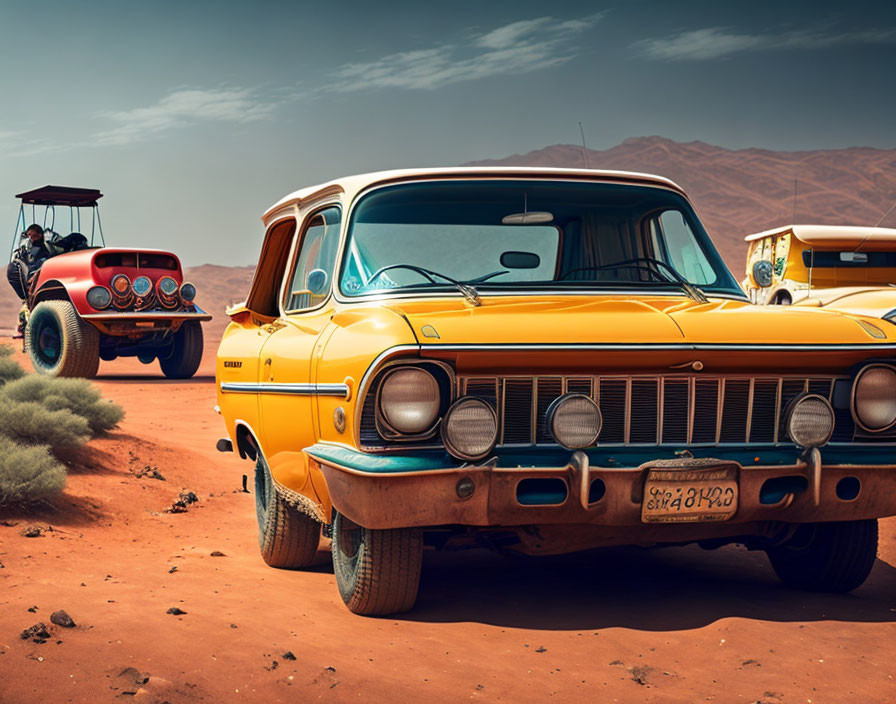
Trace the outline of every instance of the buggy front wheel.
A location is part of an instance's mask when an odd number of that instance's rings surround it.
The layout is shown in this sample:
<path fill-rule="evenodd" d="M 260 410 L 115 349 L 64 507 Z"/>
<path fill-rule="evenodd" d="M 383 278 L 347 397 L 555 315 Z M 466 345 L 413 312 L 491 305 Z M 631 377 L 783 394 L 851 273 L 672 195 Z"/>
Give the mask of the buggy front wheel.
<path fill-rule="evenodd" d="M 173 336 L 170 352 L 159 356 L 160 367 L 166 377 L 176 379 L 186 379 L 192 377 L 198 369 L 201 362 L 203 351 L 203 332 L 199 321 L 187 319 Z"/>
<path fill-rule="evenodd" d="M 100 337 L 98 329 L 80 317 L 71 302 L 64 300 L 49 300 L 38 303 L 31 312 L 24 333 L 24 348 L 37 372 L 48 376 L 92 378 L 97 374 L 99 363 L 99 345 Z"/>

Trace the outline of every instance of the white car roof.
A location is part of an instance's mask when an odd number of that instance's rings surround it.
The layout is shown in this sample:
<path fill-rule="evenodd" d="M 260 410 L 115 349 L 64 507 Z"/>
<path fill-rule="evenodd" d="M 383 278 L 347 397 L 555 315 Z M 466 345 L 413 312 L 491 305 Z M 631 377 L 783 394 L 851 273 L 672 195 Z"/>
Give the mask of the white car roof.
<path fill-rule="evenodd" d="M 325 183 L 297 190 L 281 199 L 267 210 L 261 219 L 266 223 L 285 206 L 301 206 L 303 202 L 331 193 L 344 193 L 349 202 L 360 192 L 373 185 L 399 181 L 431 178 L 492 176 L 550 178 L 566 177 L 572 179 L 616 182 L 637 185 L 652 185 L 671 189 L 685 195 L 683 189 L 672 181 L 661 176 L 632 172 L 603 170 L 538 167 L 462 167 L 406 169 L 375 172 L 339 178 Z"/>
<path fill-rule="evenodd" d="M 744 239 L 748 242 L 763 239 L 770 236 L 790 233 L 799 240 L 812 246 L 825 247 L 855 247 L 863 242 L 874 243 L 896 243 L 896 229 L 864 226 L 809 225 L 789 225 L 749 235 Z"/>

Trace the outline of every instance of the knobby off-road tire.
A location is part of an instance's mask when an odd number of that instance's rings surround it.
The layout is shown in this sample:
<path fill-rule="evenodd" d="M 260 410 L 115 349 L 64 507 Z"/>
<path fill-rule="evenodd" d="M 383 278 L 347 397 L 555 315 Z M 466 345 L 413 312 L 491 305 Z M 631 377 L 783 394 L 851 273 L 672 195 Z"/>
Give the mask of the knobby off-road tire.
<path fill-rule="evenodd" d="M 203 332 L 199 321 L 189 320 L 184 322 L 174 336 L 170 355 L 159 357 L 160 367 L 166 377 L 176 379 L 184 379 L 192 377 L 198 369 L 201 362 L 203 351 Z"/>
<path fill-rule="evenodd" d="M 80 317 L 71 302 L 64 300 L 52 300 L 39 302 L 31 312 L 24 334 L 24 347 L 37 373 L 55 377 L 72 377 L 93 378 L 98 370 L 100 333 L 95 327 Z"/>
<path fill-rule="evenodd" d="M 259 544 L 262 557 L 269 566 L 280 568 L 300 568 L 310 566 L 316 557 L 319 544 L 321 529 L 319 523 L 284 500 L 277 491 L 266 464 L 263 460 L 259 459 L 255 470 L 255 490 L 256 508 L 259 530 Z"/>
<path fill-rule="evenodd" d="M 777 575 L 786 585 L 812 591 L 844 593 L 857 588 L 866 580 L 876 559 L 878 544 L 878 520 L 853 521 L 811 524 L 801 526 L 787 543 L 766 551 Z"/>
<path fill-rule="evenodd" d="M 413 607 L 418 593 L 422 564 L 423 541 L 421 528 L 377 530 L 364 528 L 337 512 L 334 519 L 332 551 L 335 577 L 341 597 L 352 613 L 366 615 L 382 615 L 407 611 Z"/>

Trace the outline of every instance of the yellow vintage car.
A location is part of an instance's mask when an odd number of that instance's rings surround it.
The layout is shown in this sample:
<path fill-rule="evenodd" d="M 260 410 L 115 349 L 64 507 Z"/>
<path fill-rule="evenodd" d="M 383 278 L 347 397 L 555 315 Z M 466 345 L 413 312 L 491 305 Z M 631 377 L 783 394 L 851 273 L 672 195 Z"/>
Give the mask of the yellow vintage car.
<path fill-rule="evenodd" d="M 260 549 L 267 564 L 298 569 L 314 561 L 322 533 L 331 538 L 335 578 L 343 601 L 357 614 L 383 614 L 408 610 L 416 603 L 423 549 L 480 547 L 547 555 L 607 545 L 740 544 L 766 551 L 783 582 L 809 589 L 850 591 L 864 582 L 876 558 L 878 517 L 896 514 L 896 326 L 880 319 L 809 309 L 752 306 L 717 253 L 682 189 L 664 178 L 644 174 L 539 168 L 457 168 L 385 172 L 344 178 L 292 193 L 268 209 L 259 263 L 246 302 L 234 308 L 217 357 L 218 406 L 228 429 L 218 448 L 253 460 Z"/>
<path fill-rule="evenodd" d="M 826 308 L 873 317 L 894 318 L 896 309 L 896 229 L 872 227 L 812 225 L 791 225 L 746 236 L 749 245 L 746 277 L 741 284 L 752 302 L 760 304 L 795 305 Z"/>

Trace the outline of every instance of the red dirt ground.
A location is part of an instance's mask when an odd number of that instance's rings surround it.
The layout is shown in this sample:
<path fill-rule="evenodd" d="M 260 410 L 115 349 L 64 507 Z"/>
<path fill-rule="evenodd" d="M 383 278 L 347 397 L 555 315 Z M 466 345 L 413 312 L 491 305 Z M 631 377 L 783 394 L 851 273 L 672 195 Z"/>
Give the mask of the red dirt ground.
<path fill-rule="evenodd" d="M 189 383 L 167 383 L 153 368 L 125 362 L 103 363 L 98 381 L 105 395 L 124 405 L 128 414 L 120 430 L 94 442 L 72 462 L 67 490 L 54 509 L 35 514 L 0 513 L 0 703 L 5 704 L 72 702 L 220 702 L 353 701 L 434 703 L 465 700 L 500 702 L 711 702 L 824 703 L 896 701 L 896 519 L 883 520 L 880 557 L 867 583 L 848 597 L 806 594 L 779 586 L 763 554 L 729 548 L 707 553 L 696 547 L 655 550 L 616 550 L 553 558 L 513 559 L 481 552 L 426 553 L 419 603 L 413 613 L 381 619 L 352 616 L 339 600 L 327 552 L 322 549 L 319 566 L 303 573 L 266 568 L 258 555 L 252 494 L 239 493 L 242 474 L 251 474 L 251 465 L 213 449 L 223 427 L 215 413 L 211 359 Z M 78 623 L 72 630 L 51 626 L 51 638 L 44 644 L 21 640 L 18 634 L 60 608 Z M 186 514 L 161 513 L 183 488 L 200 496 Z M 24 538 L 19 531 L 33 522 L 53 527 L 40 538 Z M 166 481 L 134 476 L 148 465 L 157 468 Z M 170 607 L 181 608 L 187 615 L 167 615 Z"/>

